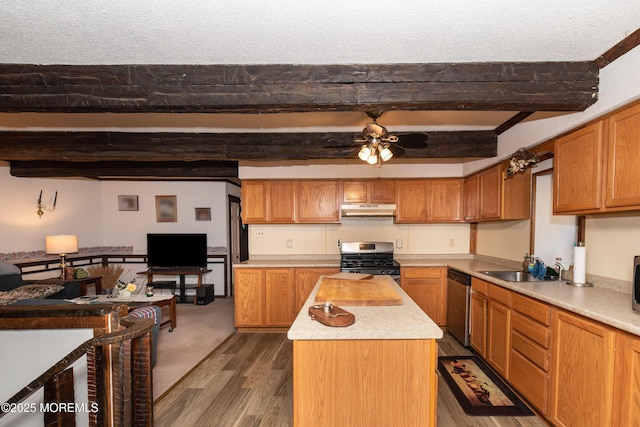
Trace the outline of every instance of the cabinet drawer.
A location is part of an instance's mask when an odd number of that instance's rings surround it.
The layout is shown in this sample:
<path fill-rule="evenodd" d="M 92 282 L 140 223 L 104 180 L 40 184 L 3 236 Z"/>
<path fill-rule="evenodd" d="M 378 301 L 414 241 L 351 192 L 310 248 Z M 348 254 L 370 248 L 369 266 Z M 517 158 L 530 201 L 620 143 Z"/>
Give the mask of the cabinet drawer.
<path fill-rule="evenodd" d="M 509 290 L 493 284 L 489 284 L 488 294 L 490 299 L 499 302 L 507 307 L 511 307 L 511 293 Z"/>
<path fill-rule="evenodd" d="M 472 287 L 473 292 L 481 294 L 485 296 L 489 295 L 488 294 L 488 287 L 489 283 L 480 279 L 478 279 L 474 277 L 472 277 L 471 287 Z"/>
<path fill-rule="evenodd" d="M 546 372 L 549 368 L 549 351 L 546 349 L 541 347 L 518 332 L 513 329 L 511 339 L 511 346 L 512 352 L 515 350 L 528 359 L 534 364 Z"/>
<path fill-rule="evenodd" d="M 523 314 L 528 317 L 548 326 L 551 324 L 551 307 L 544 303 L 522 295 L 514 293 L 512 297 L 512 308 L 513 310 Z"/>
<path fill-rule="evenodd" d="M 512 349 L 511 354 L 510 377 L 510 383 L 531 403 L 544 415 L 548 414 L 549 394 L 549 375 L 520 354 Z"/>
<path fill-rule="evenodd" d="M 514 312 L 512 315 L 512 328 L 530 339 L 546 349 L 550 347 L 551 336 L 549 328 L 533 321 L 525 317 L 518 313 Z"/>
<path fill-rule="evenodd" d="M 431 278 L 440 279 L 441 277 L 443 268 L 437 267 L 403 267 L 401 270 L 402 278 L 413 279 L 427 279 Z"/>

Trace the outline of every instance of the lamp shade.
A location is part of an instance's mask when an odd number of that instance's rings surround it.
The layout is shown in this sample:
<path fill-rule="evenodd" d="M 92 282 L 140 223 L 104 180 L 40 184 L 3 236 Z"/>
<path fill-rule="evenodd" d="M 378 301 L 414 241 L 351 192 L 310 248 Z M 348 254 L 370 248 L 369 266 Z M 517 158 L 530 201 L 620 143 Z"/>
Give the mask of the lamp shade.
<path fill-rule="evenodd" d="M 46 236 L 45 243 L 46 249 L 46 253 L 51 254 L 57 254 L 57 255 L 73 253 L 78 252 L 78 241 L 76 235 L 56 235 L 52 236 Z"/>

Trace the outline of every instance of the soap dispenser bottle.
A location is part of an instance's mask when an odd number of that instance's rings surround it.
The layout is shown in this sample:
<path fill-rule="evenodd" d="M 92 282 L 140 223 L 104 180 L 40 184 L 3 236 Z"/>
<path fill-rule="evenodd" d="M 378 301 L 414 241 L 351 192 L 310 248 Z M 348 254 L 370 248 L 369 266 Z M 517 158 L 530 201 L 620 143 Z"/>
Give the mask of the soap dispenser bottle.
<path fill-rule="evenodd" d="M 526 272 L 529 270 L 530 260 L 528 253 L 526 253 L 522 265 L 522 271 Z"/>

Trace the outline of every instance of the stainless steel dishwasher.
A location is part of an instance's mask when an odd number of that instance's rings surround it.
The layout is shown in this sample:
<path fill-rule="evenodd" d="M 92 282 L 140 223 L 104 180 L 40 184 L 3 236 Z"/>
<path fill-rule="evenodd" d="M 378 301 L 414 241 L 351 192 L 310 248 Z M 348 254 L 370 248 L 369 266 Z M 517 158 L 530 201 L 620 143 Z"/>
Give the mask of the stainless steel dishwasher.
<path fill-rule="evenodd" d="M 466 347 L 469 347 L 469 328 L 471 281 L 471 276 L 467 274 L 453 269 L 449 269 L 447 275 L 447 306 L 446 325 L 447 331 Z"/>

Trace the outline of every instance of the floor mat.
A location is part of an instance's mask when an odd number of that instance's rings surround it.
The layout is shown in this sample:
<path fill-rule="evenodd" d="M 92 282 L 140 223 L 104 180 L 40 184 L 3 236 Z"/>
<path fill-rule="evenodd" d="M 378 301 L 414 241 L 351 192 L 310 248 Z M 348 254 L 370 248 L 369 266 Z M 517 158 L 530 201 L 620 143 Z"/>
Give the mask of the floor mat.
<path fill-rule="evenodd" d="M 533 416 L 534 414 L 480 359 L 474 356 L 438 357 L 438 369 L 465 412 L 470 415 L 493 416 Z"/>

